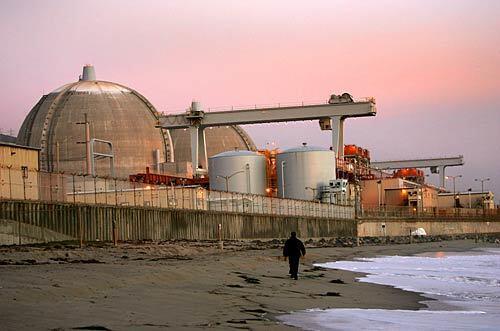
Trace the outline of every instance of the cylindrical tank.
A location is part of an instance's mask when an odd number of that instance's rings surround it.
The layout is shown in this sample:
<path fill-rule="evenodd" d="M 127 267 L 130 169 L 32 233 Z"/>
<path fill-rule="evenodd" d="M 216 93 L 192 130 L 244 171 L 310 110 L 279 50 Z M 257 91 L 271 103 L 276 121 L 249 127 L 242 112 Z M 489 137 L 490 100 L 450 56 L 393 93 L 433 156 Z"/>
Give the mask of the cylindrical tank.
<path fill-rule="evenodd" d="M 326 148 L 309 146 L 304 145 L 299 147 L 286 150 L 277 155 L 277 162 L 278 196 L 292 199 L 311 200 L 319 198 L 320 193 L 322 186 L 328 186 L 330 180 L 336 179 L 335 156 L 335 152 Z"/>
<path fill-rule="evenodd" d="M 210 189 L 213 190 L 246 193 L 257 194 L 261 195 L 265 194 L 266 186 L 266 160 L 264 156 L 255 152 L 247 151 L 229 151 L 217 154 L 209 158 L 209 164 L 208 168 Z"/>

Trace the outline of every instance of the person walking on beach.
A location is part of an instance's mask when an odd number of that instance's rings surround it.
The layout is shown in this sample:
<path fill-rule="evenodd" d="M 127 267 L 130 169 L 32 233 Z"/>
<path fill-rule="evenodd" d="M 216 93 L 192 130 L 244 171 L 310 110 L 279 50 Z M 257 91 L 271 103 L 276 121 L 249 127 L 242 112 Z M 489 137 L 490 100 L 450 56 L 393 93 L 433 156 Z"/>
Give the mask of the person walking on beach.
<path fill-rule="evenodd" d="M 298 273 L 299 261 L 301 256 L 305 256 L 306 252 L 304 244 L 296 236 L 296 232 L 291 232 L 291 236 L 285 243 L 283 250 L 283 255 L 285 258 L 288 257 L 290 269 L 289 272 L 291 277 L 296 280 L 298 279 Z"/>

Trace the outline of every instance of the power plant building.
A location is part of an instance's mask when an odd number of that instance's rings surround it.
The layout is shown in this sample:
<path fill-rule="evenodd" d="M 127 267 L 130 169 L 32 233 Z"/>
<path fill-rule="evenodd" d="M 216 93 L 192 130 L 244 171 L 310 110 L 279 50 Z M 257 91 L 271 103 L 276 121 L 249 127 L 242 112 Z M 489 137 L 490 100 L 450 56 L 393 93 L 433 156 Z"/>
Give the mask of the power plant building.
<path fill-rule="evenodd" d="M 0 142 L 0 197 L 7 197 L 11 199 L 27 199 L 34 200 L 39 199 L 39 177 L 37 173 L 39 169 L 39 149 L 31 147 L 21 146 L 12 143 L 4 142 Z"/>
<path fill-rule="evenodd" d="M 416 169 L 399 169 L 391 175 L 373 172 L 369 151 L 354 145 L 343 145 L 343 139 L 337 139 L 343 152 L 334 150 L 335 141 L 330 149 L 305 145 L 280 152 L 263 150 L 260 155 L 251 137 L 237 124 L 280 121 L 289 116 L 291 121 L 304 118 L 301 108 L 305 107 L 324 122 L 326 114 L 335 113 L 337 107 L 346 107 L 344 116 L 362 116 L 375 114 L 374 101 L 356 103 L 351 100 L 340 104 L 334 103 L 286 108 L 273 108 L 263 111 L 253 109 L 233 112 L 206 112 L 189 110 L 182 114 L 164 116 L 139 92 L 123 85 L 97 79 L 93 65 L 86 65 L 78 81 L 67 84 L 42 97 L 29 113 L 23 123 L 15 143 L 37 151 L 37 172 L 62 172 L 60 186 L 69 185 L 68 178 L 73 175 L 71 185 L 75 185 L 75 175 L 128 179 L 146 173 L 152 180 L 139 179 L 133 182 L 175 185 L 209 185 L 212 190 L 266 195 L 289 199 L 342 203 L 356 199 L 354 186 L 360 184 L 361 203 L 365 206 L 397 206 L 424 207 L 439 206 L 437 188 L 425 184 L 423 171 Z M 209 165 L 200 158 L 197 163 L 191 152 L 192 147 L 205 149 Z M 192 140 L 192 125 L 203 126 L 198 140 L 206 142 L 198 147 Z M 90 187 L 106 190 L 110 188 L 104 183 L 94 180 Z M 200 121 L 205 117 L 215 118 L 204 127 Z M 0 140 L 7 140 L 9 136 L 1 135 Z M 44 186 L 51 186 L 52 176 L 48 184 L 43 181 Z M 49 191 L 51 197 L 57 193 Z M 240 116 L 247 118 L 243 123 Z M 443 195 L 440 200 L 448 201 Z M 2 179 L 6 175 L 2 169 Z"/>
<path fill-rule="evenodd" d="M 148 167 L 157 172 L 178 172 L 189 173 L 187 164 L 190 156 L 189 134 L 183 130 L 165 130 L 157 127 L 159 114 L 155 107 L 142 95 L 135 90 L 120 84 L 98 80 L 93 66 L 86 65 L 78 81 L 67 84 L 42 97 L 28 114 L 18 134 L 17 144 L 40 148 L 40 170 L 125 178 L 132 174 L 143 172 Z M 255 150 L 255 144 L 242 128 L 235 126 L 207 129 L 207 153 L 209 157 L 228 150 Z M 89 156 L 86 141 L 85 117 L 88 123 L 93 154 Z M 89 171 L 89 158 L 93 171 Z M 114 171 L 110 168 L 112 157 Z"/>

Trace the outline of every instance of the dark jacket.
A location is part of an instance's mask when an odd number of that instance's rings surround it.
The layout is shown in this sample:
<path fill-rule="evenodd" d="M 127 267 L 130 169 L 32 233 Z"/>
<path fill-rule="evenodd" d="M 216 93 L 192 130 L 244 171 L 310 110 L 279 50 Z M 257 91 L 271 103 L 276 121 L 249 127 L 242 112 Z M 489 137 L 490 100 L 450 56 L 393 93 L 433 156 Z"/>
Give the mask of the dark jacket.
<path fill-rule="evenodd" d="M 305 257 L 306 251 L 304 245 L 299 239 L 295 237 L 290 237 L 286 242 L 283 251 L 283 256 L 287 257 L 290 256 L 300 257 L 301 255 Z"/>

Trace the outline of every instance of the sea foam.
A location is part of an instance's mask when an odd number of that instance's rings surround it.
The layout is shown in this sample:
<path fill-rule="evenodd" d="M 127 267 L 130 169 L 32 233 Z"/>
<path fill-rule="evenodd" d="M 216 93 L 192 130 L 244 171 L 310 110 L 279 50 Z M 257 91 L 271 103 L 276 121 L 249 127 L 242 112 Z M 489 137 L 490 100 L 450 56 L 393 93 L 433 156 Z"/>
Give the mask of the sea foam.
<path fill-rule="evenodd" d="M 322 310 L 314 309 L 295 313 L 279 317 L 284 323 L 310 330 L 480 330 L 498 330 L 500 323 L 500 250 L 488 248 L 464 253 L 447 253 L 439 252 L 416 256 L 390 256 L 374 258 L 363 258 L 352 261 L 342 261 L 326 263 L 317 265 L 322 267 L 368 273 L 358 281 L 394 286 L 401 289 L 424 293 L 428 298 L 438 299 L 437 303 L 429 301 L 429 308 L 415 311 L 405 310 L 361 309 L 334 309 Z M 438 310 L 445 305 L 448 310 Z"/>

